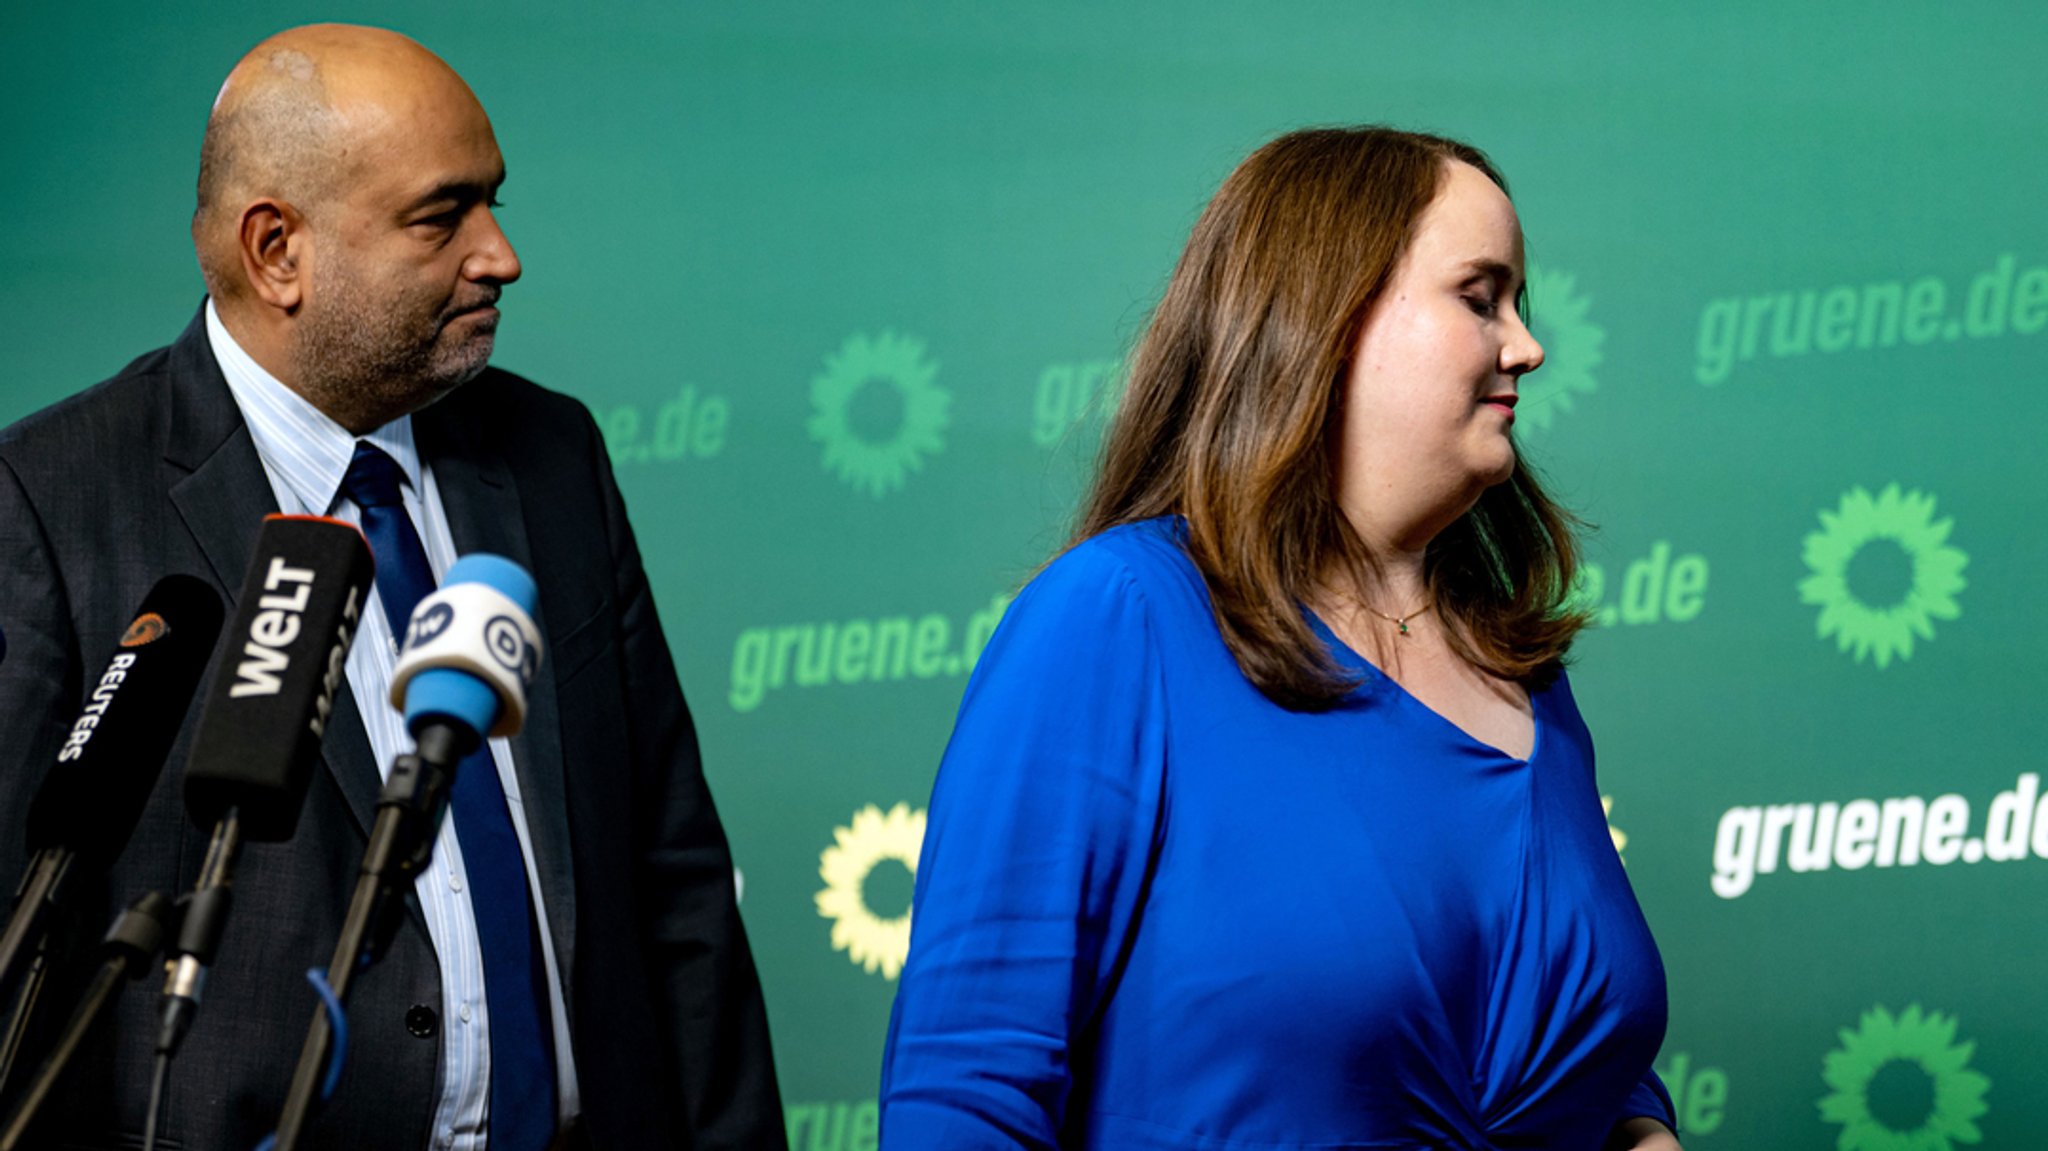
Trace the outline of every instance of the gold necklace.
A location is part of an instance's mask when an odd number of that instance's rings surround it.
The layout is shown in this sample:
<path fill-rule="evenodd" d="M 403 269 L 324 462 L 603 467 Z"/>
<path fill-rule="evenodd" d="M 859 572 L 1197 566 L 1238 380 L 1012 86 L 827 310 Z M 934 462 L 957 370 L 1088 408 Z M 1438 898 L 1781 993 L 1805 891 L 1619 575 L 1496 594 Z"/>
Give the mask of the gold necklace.
<path fill-rule="evenodd" d="M 1360 601 L 1354 601 L 1370 613 L 1386 621 L 1395 623 L 1399 629 L 1399 634 L 1405 636 L 1411 634 L 1407 622 L 1428 613 L 1434 607 L 1433 602 L 1425 604 L 1420 608 L 1398 617 L 1381 612 Z"/>

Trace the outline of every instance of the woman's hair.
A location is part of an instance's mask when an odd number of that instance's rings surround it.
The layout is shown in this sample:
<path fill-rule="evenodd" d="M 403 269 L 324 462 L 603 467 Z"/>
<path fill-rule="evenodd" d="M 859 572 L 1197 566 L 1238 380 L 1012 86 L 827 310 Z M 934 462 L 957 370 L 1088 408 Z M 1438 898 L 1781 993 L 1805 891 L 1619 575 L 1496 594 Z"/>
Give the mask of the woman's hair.
<path fill-rule="evenodd" d="M 1312 630 L 1302 610 L 1334 576 L 1362 580 L 1372 561 L 1336 500 L 1335 433 L 1354 342 L 1453 160 L 1470 164 L 1506 190 L 1505 181 L 1478 149 L 1436 136 L 1368 127 L 1297 131 L 1270 142 L 1238 165 L 1203 212 L 1130 364 L 1130 373 L 1072 542 L 1121 524 L 1170 513 L 1185 517 L 1190 555 L 1207 583 L 1223 638 L 1246 676 L 1275 702 L 1297 710 L 1331 706 L 1357 685 Z M 1454 650 L 1473 664 L 1502 677 L 1535 683 L 1553 675 L 1587 616 L 1567 605 L 1576 561 L 1573 517 L 1550 499 L 1518 454 L 1513 473 L 1427 546 L 1424 578 Z"/>

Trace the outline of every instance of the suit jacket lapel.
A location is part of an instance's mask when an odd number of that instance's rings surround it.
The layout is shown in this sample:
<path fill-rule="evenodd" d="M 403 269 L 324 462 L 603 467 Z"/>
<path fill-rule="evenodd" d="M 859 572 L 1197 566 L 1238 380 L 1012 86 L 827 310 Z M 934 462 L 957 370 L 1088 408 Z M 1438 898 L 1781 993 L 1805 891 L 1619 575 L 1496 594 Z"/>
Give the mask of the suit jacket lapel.
<path fill-rule="evenodd" d="M 171 501 L 212 568 L 232 616 L 263 517 L 278 512 L 273 491 L 244 422 L 211 351 L 202 310 L 170 350 L 170 411 L 163 457 L 178 476 L 169 488 Z M 366 841 L 382 779 L 351 693 L 344 684 L 322 748 L 323 757 Z"/>
<path fill-rule="evenodd" d="M 430 465 L 458 555 L 479 551 L 494 553 L 515 561 L 544 582 L 547 571 L 536 566 L 526 531 L 521 493 L 502 454 L 459 411 L 461 394 L 414 415 L 414 434 L 423 459 Z M 512 741 L 514 762 L 551 936 L 565 991 L 573 985 L 575 894 L 567 808 L 561 724 L 553 668 L 545 656 L 528 691 L 528 710 L 522 733 Z M 550 635 L 550 622 L 537 608 L 537 625 L 544 636 Z M 467 387 L 488 387 L 480 381 Z"/>

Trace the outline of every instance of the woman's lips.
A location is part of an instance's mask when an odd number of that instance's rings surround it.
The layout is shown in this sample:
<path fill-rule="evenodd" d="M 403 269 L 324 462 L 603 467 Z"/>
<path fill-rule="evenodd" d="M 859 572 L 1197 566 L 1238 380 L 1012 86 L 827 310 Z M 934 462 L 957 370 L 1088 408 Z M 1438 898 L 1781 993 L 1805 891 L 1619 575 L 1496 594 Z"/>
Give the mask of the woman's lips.
<path fill-rule="evenodd" d="M 1500 395 L 1487 397 L 1481 402 L 1487 405 L 1498 407 L 1510 421 L 1514 418 L 1514 408 L 1519 398 L 1515 395 Z"/>

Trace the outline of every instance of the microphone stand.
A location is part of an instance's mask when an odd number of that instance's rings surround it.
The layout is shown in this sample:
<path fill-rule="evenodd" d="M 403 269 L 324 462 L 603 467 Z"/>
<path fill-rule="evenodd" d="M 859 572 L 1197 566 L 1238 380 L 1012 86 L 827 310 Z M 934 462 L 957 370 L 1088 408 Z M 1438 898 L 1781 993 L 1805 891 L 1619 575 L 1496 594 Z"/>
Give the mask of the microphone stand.
<path fill-rule="evenodd" d="M 216 824 L 195 890 L 185 900 L 182 921 L 167 965 L 168 975 L 164 989 L 157 1053 L 164 1060 L 175 1054 L 196 1015 L 207 972 L 219 947 L 232 903 L 233 875 L 241 847 L 240 808 L 230 805 Z"/>
<path fill-rule="evenodd" d="M 434 724 L 419 731 L 417 753 L 399 756 L 382 791 L 369 843 L 327 977 L 336 1000 L 345 1004 L 354 976 L 382 957 L 395 935 L 405 894 L 428 862 L 447 805 L 457 765 L 481 740 L 475 731 L 458 725 Z M 324 1004 L 313 1016 L 279 1122 L 274 1151 L 294 1151 L 315 1103 L 334 1033 Z"/>
<path fill-rule="evenodd" d="M 44 938 L 39 940 L 28 971 L 18 992 L 6 1032 L 0 1039 L 0 1093 L 4 1093 L 25 1039 L 48 973 L 48 940 Z"/>
<path fill-rule="evenodd" d="M 15 909 L 0 939 L 0 986 L 12 977 L 30 937 L 40 938 L 40 930 L 55 901 L 56 894 L 66 875 L 73 858 L 73 852 L 47 847 L 36 855 L 17 892 Z"/>
<path fill-rule="evenodd" d="M 232 903 L 233 877 L 242 841 L 239 806 L 228 806 L 215 826 L 195 890 L 181 900 L 182 920 L 166 963 L 167 976 L 160 1001 L 160 1021 L 143 1142 L 144 1151 L 152 1151 L 171 1062 L 196 1017 L 208 970 L 216 955 Z"/>
<path fill-rule="evenodd" d="M 105 958 L 53 1050 L 46 1059 L 0 1135 L 0 1151 L 15 1151 L 45 1100 L 92 1027 L 114 999 L 122 980 L 139 978 L 149 969 L 161 949 L 162 938 L 175 910 L 168 896 L 153 890 L 140 898 L 120 915 L 105 937 L 102 950 Z"/>
<path fill-rule="evenodd" d="M 0 986 L 6 986 L 32 940 L 34 948 L 29 954 L 29 966 L 18 991 L 7 1028 L 0 1040 L 0 1089 L 11 1077 L 48 973 L 49 920 L 56 907 L 57 896 L 75 857 L 72 851 L 52 847 L 37 853 L 17 892 L 16 908 L 0 940 Z"/>

